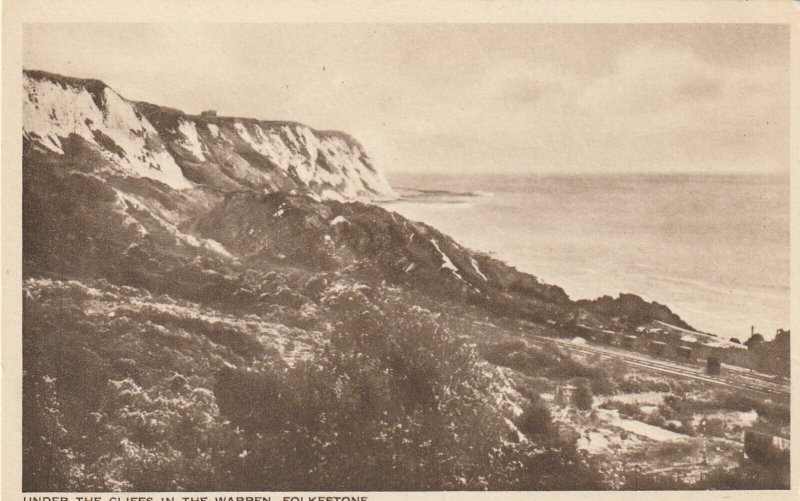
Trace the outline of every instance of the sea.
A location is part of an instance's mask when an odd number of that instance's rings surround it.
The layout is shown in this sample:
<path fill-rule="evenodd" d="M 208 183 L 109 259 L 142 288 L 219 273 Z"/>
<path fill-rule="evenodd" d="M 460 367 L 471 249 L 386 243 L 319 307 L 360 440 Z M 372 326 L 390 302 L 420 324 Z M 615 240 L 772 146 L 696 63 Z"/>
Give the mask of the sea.
<path fill-rule="evenodd" d="M 666 305 L 697 330 L 743 341 L 749 337 L 752 326 L 770 340 L 778 328 L 790 328 L 790 194 L 789 175 L 734 174 L 730 175 L 677 174 L 556 175 L 405 173 L 388 173 L 389 181 L 401 195 L 398 200 L 384 203 L 384 207 L 413 220 L 425 222 L 450 235 L 463 246 L 489 254 L 545 282 L 561 286 L 572 299 L 589 299 L 626 292 Z"/>

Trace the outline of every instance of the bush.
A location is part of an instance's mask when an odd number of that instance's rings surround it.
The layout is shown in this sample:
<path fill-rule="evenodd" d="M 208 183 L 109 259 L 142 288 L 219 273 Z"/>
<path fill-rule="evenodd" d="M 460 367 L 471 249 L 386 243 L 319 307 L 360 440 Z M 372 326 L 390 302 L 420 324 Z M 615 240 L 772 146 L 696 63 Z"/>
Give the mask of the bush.
<path fill-rule="evenodd" d="M 508 358 L 510 354 L 523 351 L 528 347 L 523 340 L 509 340 L 507 341 L 491 344 L 484 344 L 480 346 L 480 353 L 487 361 L 496 365 L 509 367 L 509 362 Z"/>
<path fill-rule="evenodd" d="M 692 485 L 682 480 L 660 475 L 653 475 L 636 472 L 627 476 L 621 490 L 644 491 L 688 490 L 693 489 Z"/>
<path fill-rule="evenodd" d="M 549 346 L 542 348 L 534 346 L 528 347 L 523 340 L 510 340 L 504 342 L 486 345 L 480 348 L 481 355 L 490 363 L 504 367 L 508 367 L 527 375 L 535 376 L 544 374 L 547 369 L 558 365 L 565 356 L 559 349 Z"/>
<path fill-rule="evenodd" d="M 726 433 L 726 425 L 724 420 L 719 418 L 706 418 L 704 426 L 703 431 L 705 435 L 716 437 L 724 437 Z"/>
<path fill-rule="evenodd" d="M 313 362 L 301 363 L 277 375 L 264 366 L 251 371 L 223 369 L 218 376 L 218 398 L 222 412 L 245 432 L 252 444 L 264 443 L 245 459 L 240 475 L 228 485 L 235 488 L 292 490 L 302 487 L 330 490 L 436 490 L 458 488 L 481 488 L 502 465 L 492 451 L 500 449 L 509 429 L 496 409 L 478 396 L 487 394 L 491 383 L 475 351 L 452 334 L 448 324 L 422 308 L 410 308 L 391 297 L 370 298 L 353 288 L 333 297 L 322 295 L 326 307 L 335 310 L 336 325 L 329 344 L 322 348 Z M 471 479 L 462 485 L 459 478 Z"/>
<path fill-rule="evenodd" d="M 603 403 L 600 407 L 604 409 L 616 409 L 620 416 L 633 419 L 644 420 L 644 414 L 636 403 L 628 403 L 615 400 L 611 400 Z"/>
<path fill-rule="evenodd" d="M 732 470 L 714 470 L 691 487 L 695 489 L 714 490 L 788 490 L 790 486 L 789 468 L 765 468 L 750 464 L 744 464 Z"/>
<path fill-rule="evenodd" d="M 631 403 L 621 403 L 618 408 L 618 411 L 621 416 L 627 417 L 633 419 L 641 419 L 643 416 L 641 409 L 637 404 Z"/>
<path fill-rule="evenodd" d="M 679 490 L 785 490 L 790 488 L 788 468 L 780 469 L 769 469 L 748 462 L 744 463 L 731 470 L 716 469 L 706 474 L 698 481 L 694 483 L 689 483 L 679 479 L 663 476 L 646 474 L 638 472 L 629 475 L 622 487 L 623 490 L 647 490 L 654 491 Z"/>
<path fill-rule="evenodd" d="M 653 426 L 662 427 L 660 428 L 665 428 L 667 424 L 666 420 L 659 410 L 655 410 L 646 416 L 644 422 Z"/>
<path fill-rule="evenodd" d="M 656 392 L 668 392 L 672 390 L 669 382 L 661 380 L 655 380 L 647 378 L 643 378 L 636 374 L 628 374 L 619 383 L 619 390 L 624 393 L 639 393 L 651 391 Z"/>
<path fill-rule="evenodd" d="M 574 443 L 564 444 L 560 447 L 547 447 L 541 452 L 523 456 L 518 460 L 524 467 L 518 479 L 508 484 L 506 490 L 563 490 L 578 491 L 607 489 L 598 470 L 589 463 L 581 452 L 576 449 Z"/>
<path fill-rule="evenodd" d="M 599 373 L 596 378 L 591 379 L 591 389 L 593 394 L 598 395 L 612 395 L 614 392 L 614 385 L 610 378 L 604 373 Z"/>
<path fill-rule="evenodd" d="M 555 429 L 549 409 L 543 401 L 537 400 L 527 405 L 523 410 L 522 414 L 517 421 L 517 425 L 520 430 L 527 435 L 532 436 L 542 436 L 546 437 L 552 435 L 555 431 Z"/>
<path fill-rule="evenodd" d="M 595 487 L 597 474 L 571 444 L 560 442 L 544 403 L 537 401 L 518 422 L 531 439 L 511 442 L 516 433 L 493 397 L 502 383 L 495 369 L 481 359 L 474 348 L 457 335 L 447 318 L 411 304 L 409 299 L 393 289 L 372 290 L 347 285 L 322 291 L 317 313 L 331 326 L 310 360 L 294 359 L 291 367 L 270 355 L 247 348 L 256 335 L 231 324 L 193 321 L 171 316 L 160 310 L 119 306 L 114 317 L 87 320 L 83 300 L 100 293 L 66 284 L 32 287 L 24 307 L 24 487 L 31 490 L 100 491 L 250 490 L 431 490 Z M 141 295 L 141 291 L 113 289 L 114 298 Z M 70 290 L 84 297 L 66 298 L 62 315 L 61 298 Z"/>
<path fill-rule="evenodd" d="M 696 436 L 696 431 L 692 423 L 691 417 L 688 416 L 681 419 L 681 425 L 678 429 L 678 432 L 687 435 L 692 436 Z"/>
<path fill-rule="evenodd" d="M 729 392 L 717 392 L 702 399 L 684 399 L 684 405 L 696 411 L 713 410 L 726 410 L 743 412 L 756 411 L 760 417 L 775 424 L 788 426 L 790 422 L 790 408 L 788 404 L 759 399 L 743 393 Z"/>

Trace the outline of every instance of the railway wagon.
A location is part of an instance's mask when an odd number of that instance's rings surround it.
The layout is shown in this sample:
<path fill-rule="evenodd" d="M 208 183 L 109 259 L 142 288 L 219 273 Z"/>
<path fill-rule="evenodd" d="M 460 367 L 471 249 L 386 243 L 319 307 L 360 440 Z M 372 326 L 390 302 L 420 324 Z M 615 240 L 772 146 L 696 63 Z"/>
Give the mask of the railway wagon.
<path fill-rule="evenodd" d="M 664 353 L 666 349 L 666 343 L 659 341 L 651 341 L 648 346 L 651 353 L 655 354 L 660 355 Z"/>
<path fill-rule="evenodd" d="M 614 343 L 615 339 L 620 336 L 614 331 L 608 330 L 602 330 L 597 333 L 598 339 L 599 342 L 610 345 Z"/>
<path fill-rule="evenodd" d="M 706 369 L 707 373 L 713 375 L 717 375 L 721 373 L 721 364 L 719 359 L 715 357 L 709 357 L 707 360 L 707 365 Z"/>

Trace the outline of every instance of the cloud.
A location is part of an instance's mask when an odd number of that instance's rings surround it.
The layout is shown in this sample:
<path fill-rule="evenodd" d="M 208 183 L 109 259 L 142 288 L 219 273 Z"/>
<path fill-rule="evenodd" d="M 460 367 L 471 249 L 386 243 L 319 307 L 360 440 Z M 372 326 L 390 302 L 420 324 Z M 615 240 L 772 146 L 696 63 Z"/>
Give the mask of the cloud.
<path fill-rule="evenodd" d="M 369 26 L 319 25 L 313 31 L 302 25 L 239 26 L 81 25 L 26 26 L 25 62 L 37 68 L 104 79 L 127 97 L 159 103 L 195 112 L 212 107 L 227 114 L 303 121 L 315 127 L 343 129 L 361 139 L 378 165 L 388 170 L 434 168 L 460 170 L 468 167 L 524 171 L 657 170 L 725 169 L 739 164 L 787 170 L 789 137 L 788 30 L 757 25 L 381 25 Z"/>
<path fill-rule="evenodd" d="M 467 134 L 492 134 L 496 139 L 501 158 L 510 150 L 521 153 L 516 162 L 526 162 L 552 169 L 659 170 L 709 170 L 716 162 L 718 170 L 757 164 L 749 159 L 758 158 L 762 169 L 786 169 L 788 154 L 788 80 L 782 66 L 773 64 L 738 66 L 718 63 L 699 56 L 690 48 L 666 47 L 647 43 L 621 49 L 610 70 L 601 74 L 564 71 L 556 62 L 531 68 L 518 61 L 489 70 L 484 89 L 504 110 L 499 119 L 480 131 L 463 131 Z"/>
<path fill-rule="evenodd" d="M 506 86 L 501 91 L 499 98 L 513 104 L 530 104 L 535 103 L 548 96 L 560 92 L 564 89 L 564 85 L 558 82 L 550 81 L 528 80 L 523 78 L 519 78 L 507 82 Z"/>
<path fill-rule="evenodd" d="M 721 83 L 719 79 L 712 79 L 700 77 L 686 81 L 675 88 L 675 92 L 678 97 L 685 97 L 691 99 L 699 99 L 713 97 L 719 95 L 721 88 Z"/>

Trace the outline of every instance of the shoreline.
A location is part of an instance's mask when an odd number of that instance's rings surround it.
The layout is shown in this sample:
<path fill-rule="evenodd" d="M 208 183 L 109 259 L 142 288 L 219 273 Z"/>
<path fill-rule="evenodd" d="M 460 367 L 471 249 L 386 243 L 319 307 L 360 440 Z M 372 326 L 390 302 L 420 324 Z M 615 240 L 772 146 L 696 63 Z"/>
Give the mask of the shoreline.
<path fill-rule="evenodd" d="M 420 220 L 441 230 L 466 247 L 492 256 L 523 272 L 532 274 L 544 282 L 562 287 L 573 300 L 588 299 L 625 292 L 667 305 L 698 330 L 726 339 L 748 337 L 751 324 L 767 339 L 771 339 L 778 328 L 789 328 L 789 320 L 780 321 L 789 310 L 789 287 L 761 277 L 761 270 L 745 273 L 735 270 L 724 276 L 711 269 L 707 277 L 722 276 L 717 280 L 706 280 L 702 272 L 691 272 L 691 267 L 703 266 L 692 257 L 703 249 L 703 241 L 698 242 L 696 253 L 686 246 L 678 248 L 689 260 L 662 252 L 663 264 L 648 249 L 671 239 L 671 235 L 644 234 L 645 240 L 637 242 L 637 233 L 630 236 L 630 246 L 624 232 L 604 238 L 597 250 L 587 250 L 594 244 L 574 236 L 582 227 L 573 224 L 574 208 L 566 204 L 565 229 L 561 231 L 557 207 L 546 207 L 553 222 L 537 222 L 530 228 L 516 226 L 516 231 L 528 234 L 512 240 L 506 237 L 516 212 L 523 212 L 529 198 L 538 199 L 530 207 L 547 206 L 554 195 L 535 191 L 531 197 L 519 186 L 518 191 L 502 192 L 495 185 L 481 186 L 485 191 L 475 191 L 475 179 L 438 174 L 426 174 L 413 179 L 393 180 L 400 198 L 378 205 L 414 220 Z M 781 174 L 770 173 L 757 176 L 767 183 L 780 183 Z M 728 178 L 734 183 L 741 175 L 715 175 L 699 175 L 706 179 Z M 644 179 L 664 176 L 635 174 L 624 177 Z M 618 248 L 638 258 L 615 254 Z M 623 247 L 638 246 L 643 250 L 634 252 Z M 438 186 L 444 181 L 452 181 L 447 189 Z M 505 232 L 495 226 L 506 225 Z M 779 260 L 773 267 L 780 270 Z M 738 250 L 722 249 L 727 253 Z"/>

